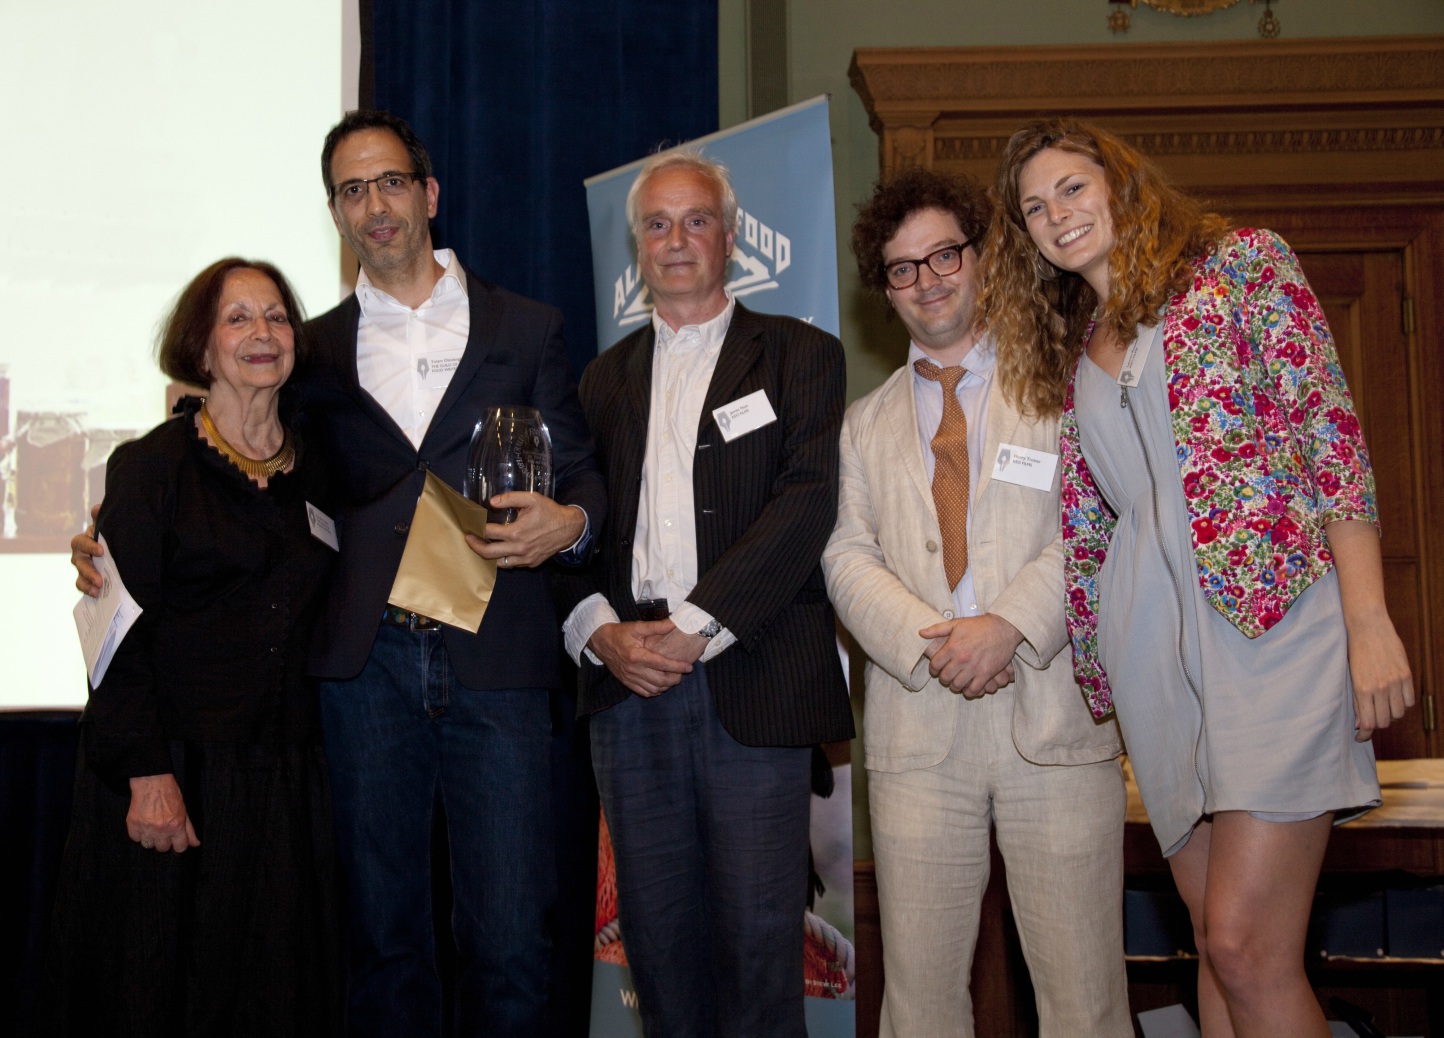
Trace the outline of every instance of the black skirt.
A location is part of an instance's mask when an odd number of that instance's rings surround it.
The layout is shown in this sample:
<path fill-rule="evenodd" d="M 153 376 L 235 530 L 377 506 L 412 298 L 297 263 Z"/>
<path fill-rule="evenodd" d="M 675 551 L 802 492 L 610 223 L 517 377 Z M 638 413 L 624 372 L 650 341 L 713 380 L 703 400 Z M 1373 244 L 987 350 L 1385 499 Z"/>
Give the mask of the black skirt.
<path fill-rule="evenodd" d="M 340 1033 L 341 966 L 335 866 L 325 761 L 319 745 L 240 745 L 192 742 L 172 742 L 175 773 L 200 844 L 179 855 L 144 849 L 128 838 L 125 821 L 130 793 L 107 785 L 88 767 L 82 735 L 70 835 L 62 862 L 40 1016 L 50 1034 L 92 1038 L 104 1036 L 322 1036 Z"/>

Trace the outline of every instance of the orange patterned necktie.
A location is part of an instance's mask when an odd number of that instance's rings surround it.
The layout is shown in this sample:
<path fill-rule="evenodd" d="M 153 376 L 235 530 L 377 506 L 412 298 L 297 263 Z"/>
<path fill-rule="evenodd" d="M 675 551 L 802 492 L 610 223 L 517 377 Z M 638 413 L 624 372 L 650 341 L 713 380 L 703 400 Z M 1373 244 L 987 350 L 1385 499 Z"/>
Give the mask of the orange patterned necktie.
<path fill-rule="evenodd" d="M 935 461 L 932 490 L 942 535 L 945 572 L 950 590 L 955 589 L 967 569 L 967 515 L 970 492 L 970 483 L 966 417 L 957 398 L 957 388 L 967 369 L 959 366 L 943 369 L 924 359 L 918 359 L 913 368 L 925 379 L 941 383 L 943 398 L 942 418 L 931 444 Z"/>

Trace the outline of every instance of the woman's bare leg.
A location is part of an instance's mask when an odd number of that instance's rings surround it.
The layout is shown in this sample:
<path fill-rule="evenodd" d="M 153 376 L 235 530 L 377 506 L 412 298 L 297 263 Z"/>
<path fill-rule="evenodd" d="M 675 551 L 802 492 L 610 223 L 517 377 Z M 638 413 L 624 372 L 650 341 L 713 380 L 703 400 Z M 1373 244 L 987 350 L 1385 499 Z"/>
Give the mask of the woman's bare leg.
<path fill-rule="evenodd" d="M 1221 812 L 1170 860 L 1177 884 L 1190 910 L 1200 954 L 1199 1001 L 1203 1038 L 1325 1038 L 1330 1033 L 1304 971 L 1303 947 L 1316 884 L 1332 821 L 1330 814 L 1300 822 L 1265 822 L 1244 812 Z"/>
<path fill-rule="evenodd" d="M 1235 1038 L 1223 992 L 1209 960 L 1203 925 L 1208 860 L 1213 826 L 1211 821 L 1203 821 L 1194 830 L 1188 842 L 1168 860 L 1177 887 L 1189 911 L 1199 956 L 1198 973 L 1198 1003 L 1201 1034 L 1207 1038 Z"/>

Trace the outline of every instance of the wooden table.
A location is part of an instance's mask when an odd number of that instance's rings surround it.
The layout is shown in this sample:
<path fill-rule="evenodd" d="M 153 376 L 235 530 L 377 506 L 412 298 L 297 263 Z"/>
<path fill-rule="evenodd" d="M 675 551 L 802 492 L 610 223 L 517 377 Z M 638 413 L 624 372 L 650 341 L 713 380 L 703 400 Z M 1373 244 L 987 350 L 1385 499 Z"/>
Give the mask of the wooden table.
<path fill-rule="evenodd" d="M 1341 825 L 1339 830 L 1374 829 L 1444 829 L 1444 759 L 1427 758 L 1404 760 L 1381 760 L 1376 763 L 1383 801 L 1381 806 Z M 1127 792 L 1126 823 L 1148 825 L 1148 818 L 1130 768 L 1125 758 L 1124 769 Z"/>

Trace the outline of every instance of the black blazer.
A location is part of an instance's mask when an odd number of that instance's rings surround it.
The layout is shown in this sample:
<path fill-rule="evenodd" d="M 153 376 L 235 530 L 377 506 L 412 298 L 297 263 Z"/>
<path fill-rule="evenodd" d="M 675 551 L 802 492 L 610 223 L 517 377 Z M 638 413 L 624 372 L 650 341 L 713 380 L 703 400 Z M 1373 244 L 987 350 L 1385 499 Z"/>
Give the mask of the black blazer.
<path fill-rule="evenodd" d="M 538 407 L 549 427 L 554 447 L 554 495 L 558 501 L 584 507 L 596 529 L 605 514 L 605 495 L 563 344 L 560 312 L 468 275 L 470 332 L 463 358 L 439 404 L 419 450 L 359 382 L 356 361 L 360 306 L 354 295 L 306 325 L 312 354 L 297 382 L 310 429 L 334 462 L 340 554 L 327 608 L 317 628 L 310 664 L 314 676 L 348 680 L 365 666 L 400 560 L 427 469 L 456 489 L 462 488 L 467 450 L 475 425 L 491 405 L 516 404 Z M 443 630 L 448 653 L 460 681 L 473 688 L 552 687 L 558 685 L 560 642 L 548 567 L 500 571 L 488 611 L 476 636 L 448 626 Z"/>
<path fill-rule="evenodd" d="M 845 361 L 838 339 L 796 319 L 752 313 L 738 304 L 703 405 L 693 469 L 699 581 L 688 599 L 720 620 L 739 641 L 707 664 L 708 678 L 725 728 L 747 745 L 799 745 L 853 737 L 852 716 L 836 646 L 834 617 L 818 561 L 834 524 L 837 504 L 839 435 L 845 395 Z M 649 416 L 654 332 L 650 323 L 601 354 L 584 372 L 580 393 L 610 492 L 612 510 L 596 556 L 568 597 L 575 602 L 591 591 L 603 592 L 623 620 L 638 619 L 630 587 L 632 547 Z M 712 417 L 712 409 L 763 389 L 779 420 L 727 443 Z M 580 709 L 593 712 L 615 704 L 633 693 L 583 655 Z"/>

